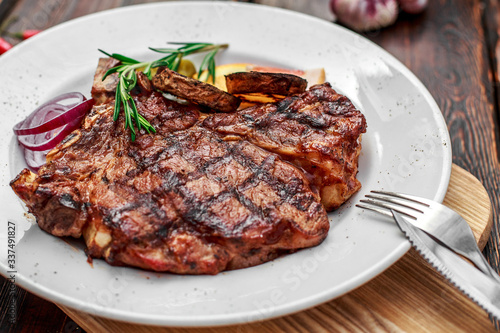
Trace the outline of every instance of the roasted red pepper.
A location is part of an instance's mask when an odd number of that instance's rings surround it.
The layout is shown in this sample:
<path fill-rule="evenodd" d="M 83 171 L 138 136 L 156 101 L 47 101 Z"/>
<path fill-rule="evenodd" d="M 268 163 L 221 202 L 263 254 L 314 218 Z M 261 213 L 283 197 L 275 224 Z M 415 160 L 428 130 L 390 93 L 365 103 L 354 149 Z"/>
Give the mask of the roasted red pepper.
<path fill-rule="evenodd" d="M 8 42 L 4 39 L 0 37 L 0 54 L 2 54 L 4 53 L 13 47 L 13 45 Z"/>

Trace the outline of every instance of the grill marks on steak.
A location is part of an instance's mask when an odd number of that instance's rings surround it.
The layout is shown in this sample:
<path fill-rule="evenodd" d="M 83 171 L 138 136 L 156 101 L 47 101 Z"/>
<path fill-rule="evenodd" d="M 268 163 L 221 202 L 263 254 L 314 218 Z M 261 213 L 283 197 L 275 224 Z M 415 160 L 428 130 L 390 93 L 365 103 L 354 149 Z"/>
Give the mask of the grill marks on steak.
<path fill-rule="evenodd" d="M 316 193 L 312 191 L 303 173 L 274 154 L 261 149 L 246 141 L 225 142 L 218 134 L 197 125 L 199 114 L 195 107 L 178 105 L 154 93 L 148 96 L 140 95 L 135 98 L 140 112 L 158 128 L 157 135 L 140 134 L 132 143 L 127 129 L 124 133 L 122 117 L 117 123 L 112 120 L 113 101 L 94 107 L 83 123 L 82 128 L 74 132 L 48 155 L 48 163 L 35 175 L 25 170 L 10 184 L 36 217 L 41 228 L 57 236 L 83 236 L 86 242 L 88 255 L 95 258 L 103 258 L 112 265 L 130 265 L 146 269 L 186 274 L 215 274 L 223 270 L 247 267 L 271 260 L 283 253 L 319 244 L 326 236 L 329 228 L 328 219 Z"/>
<path fill-rule="evenodd" d="M 269 226 L 266 219 L 275 214 L 291 221 L 294 217 L 280 214 L 281 205 L 293 205 L 300 224 L 308 221 L 299 219 L 302 215 L 309 214 L 313 217 L 322 212 L 321 205 L 316 202 L 319 198 L 314 192 L 308 190 L 306 177 L 294 167 L 280 160 L 278 156 L 269 153 L 245 141 L 223 142 L 217 135 L 202 128 L 195 127 L 187 131 L 179 132 L 158 142 L 151 142 L 149 138 L 143 137 L 145 142 L 139 142 L 137 147 L 133 148 L 131 154 L 141 168 L 163 176 L 162 188 L 168 187 L 173 190 L 174 195 L 183 199 L 178 207 L 180 215 L 187 216 L 198 226 L 203 226 L 216 230 L 217 235 L 224 237 L 249 237 L 241 231 Z M 259 230 L 253 237 L 260 238 L 263 231 L 264 239 L 268 230 Z M 300 229 L 308 233 L 309 225 L 301 225 Z M 318 222 L 316 218 L 310 222 Z"/>
<path fill-rule="evenodd" d="M 219 261 L 219 267 L 230 269 L 250 266 L 273 259 L 283 251 L 316 245 L 327 235 L 328 221 L 316 195 L 309 189 L 307 180 L 296 168 L 282 161 L 275 155 L 264 151 L 245 141 L 233 142 L 224 142 L 215 134 L 197 126 L 164 138 L 158 137 L 144 137 L 131 149 L 131 154 L 141 170 L 161 178 L 155 182 L 159 185 L 150 190 L 152 199 L 147 207 L 157 207 L 154 198 L 161 198 L 161 203 L 175 209 L 160 210 L 161 220 L 169 220 L 163 212 L 177 212 L 170 217 L 171 221 L 181 221 L 179 227 L 191 235 L 201 235 L 201 239 L 223 249 L 225 254 Z"/>
<path fill-rule="evenodd" d="M 356 178 L 358 170 L 358 159 L 361 148 L 361 134 L 366 131 L 366 121 L 364 117 L 345 96 L 336 93 L 329 83 L 314 86 L 302 94 L 287 98 L 277 103 L 255 106 L 225 115 L 216 114 L 206 118 L 201 125 L 221 134 L 228 140 L 241 139 L 246 140 L 260 147 L 278 154 L 283 158 L 306 171 L 312 183 L 320 192 L 322 203 L 328 211 L 338 207 L 362 186 Z"/>
<path fill-rule="evenodd" d="M 322 202 L 328 209 L 335 208 L 360 187 L 356 177 L 361 134 L 366 126 L 364 118 L 344 96 L 338 94 L 327 84 L 316 86 L 303 94 L 287 98 L 276 104 L 267 104 L 227 114 L 202 114 L 197 106 L 174 102 L 151 90 L 146 77 L 133 94 L 139 111 L 157 130 L 156 134 L 139 133 L 135 142 L 131 142 L 129 130 L 124 128 L 123 116 L 113 122 L 115 78 L 111 74 L 104 83 L 99 79 L 113 64 L 112 60 L 100 59 L 92 92 L 99 102 L 86 117 L 80 129 L 75 131 L 47 155 L 47 164 L 40 169 L 38 175 L 24 169 L 11 183 L 12 188 L 26 204 L 42 229 L 56 236 L 84 237 L 89 257 L 104 259 L 112 265 L 129 265 L 151 270 L 188 274 L 215 274 L 224 270 L 253 266 L 273 259 L 282 254 L 317 245 L 326 237 L 330 225 Z"/>

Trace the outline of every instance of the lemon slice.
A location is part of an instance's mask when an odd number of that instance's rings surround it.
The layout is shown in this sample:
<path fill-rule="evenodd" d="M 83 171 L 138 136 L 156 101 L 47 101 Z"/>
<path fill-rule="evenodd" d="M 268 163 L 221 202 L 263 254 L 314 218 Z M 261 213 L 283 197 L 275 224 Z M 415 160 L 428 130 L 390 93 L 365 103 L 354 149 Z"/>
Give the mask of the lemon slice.
<path fill-rule="evenodd" d="M 183 75 L 185 76 L 192 77 L 197 72 L 195 67 L 193 63 L 189 60 L 185 59 L 181 59 L 181 61 L 177 70 L 178 73 Z"/>

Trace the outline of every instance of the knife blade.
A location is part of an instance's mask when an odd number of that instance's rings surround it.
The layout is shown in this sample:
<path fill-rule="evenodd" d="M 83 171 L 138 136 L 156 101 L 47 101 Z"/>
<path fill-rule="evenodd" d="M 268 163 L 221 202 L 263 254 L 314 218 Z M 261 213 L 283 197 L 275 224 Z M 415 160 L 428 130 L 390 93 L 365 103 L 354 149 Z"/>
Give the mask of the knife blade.
<path fill-rule="evenodd" d="M 436 241 L 424 232 L 414 226 L 409 222 L 398 212 L 391 210 L 397 224 L 406 237 L 423 258 L 427 261 L 441 274 L 464 294 L 497 320 L 500 320 L 500 285 L 493 279 L 477 269 L 458 255 Z"/>

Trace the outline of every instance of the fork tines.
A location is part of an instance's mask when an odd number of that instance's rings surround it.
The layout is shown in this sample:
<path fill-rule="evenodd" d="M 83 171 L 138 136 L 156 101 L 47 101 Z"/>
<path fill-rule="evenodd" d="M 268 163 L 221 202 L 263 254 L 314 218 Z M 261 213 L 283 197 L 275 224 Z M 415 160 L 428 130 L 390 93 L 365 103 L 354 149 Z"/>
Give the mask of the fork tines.
<path fill-rule="evenodd" d="M 392 217 L 391 209 L 413 219 L 416 219 L 415 213 L 419 213 L 421 214 L 424 212 L 417 206 L 421 205 L 423 208 L 431 206 L 426 200 L 413 196 L 394 192 L 382 191 L 369 191 L 374 194 L 368 194 L 364 197 L 368 199 L 363 199 L 355 206 L 370 210 L 387 216 Z"/>

